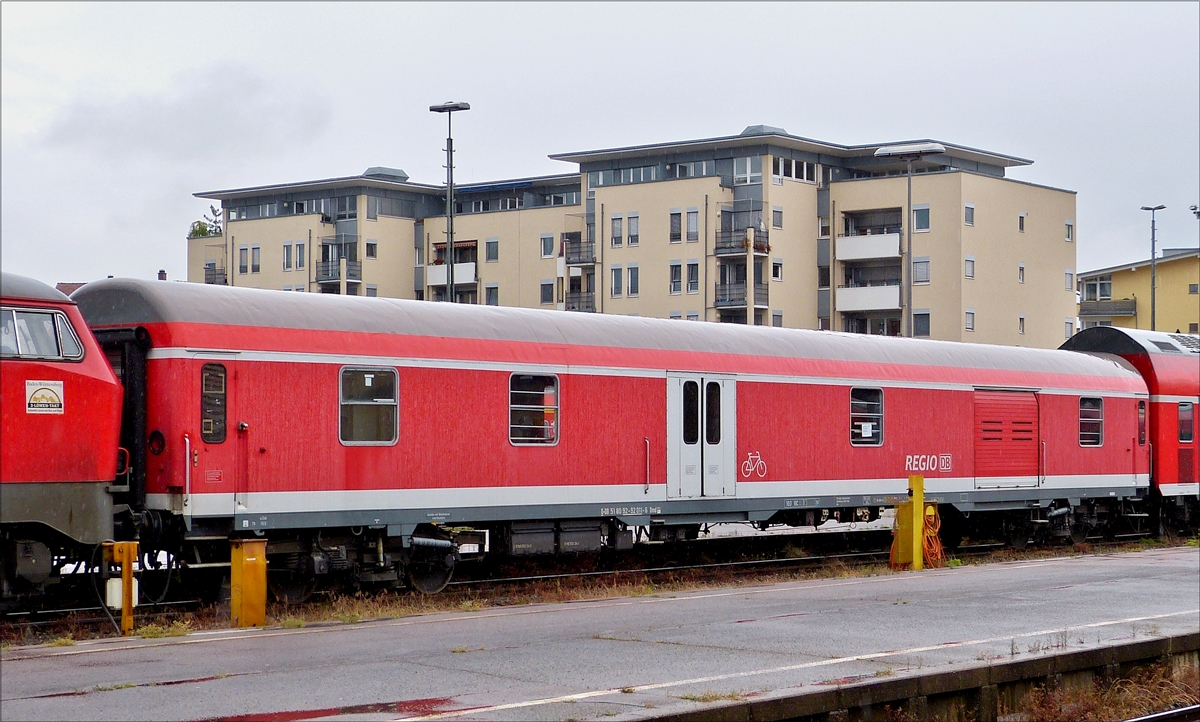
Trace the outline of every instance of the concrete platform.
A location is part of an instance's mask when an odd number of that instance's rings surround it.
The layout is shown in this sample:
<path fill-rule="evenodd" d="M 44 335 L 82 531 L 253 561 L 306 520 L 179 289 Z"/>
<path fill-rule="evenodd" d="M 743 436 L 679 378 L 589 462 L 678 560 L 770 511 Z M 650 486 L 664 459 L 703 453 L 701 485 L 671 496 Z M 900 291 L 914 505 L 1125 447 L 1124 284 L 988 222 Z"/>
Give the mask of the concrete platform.
<path fill-rule="evenodd" d="M 729 700 L 826 689 L 859 680 L 972 667 L 1200 631 L 1200 548 L 1187 547 L 1103 556 L 1088 556 L 857 578 L 422 616 L 397 620 L 285 630 L 230 630 L 167 640 L 105 640 L 61 648 L 11 648 L 0 657 L 0 716 L 4 719 L 260 719 L 264 720 L 433 718 L 476 720 L 640 719 L 727 704 Z"/>

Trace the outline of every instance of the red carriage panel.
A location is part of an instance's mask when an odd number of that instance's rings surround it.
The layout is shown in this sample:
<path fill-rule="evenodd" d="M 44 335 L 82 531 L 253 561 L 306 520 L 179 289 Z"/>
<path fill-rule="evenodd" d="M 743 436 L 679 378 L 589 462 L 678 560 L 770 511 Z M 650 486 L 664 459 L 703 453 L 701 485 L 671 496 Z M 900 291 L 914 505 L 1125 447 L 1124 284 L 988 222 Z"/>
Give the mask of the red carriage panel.
<path fill-rule="evenodd" d="M 1006 477 L 1010 476 L 1037 477 L 1040 472 L 1040 436 L 1038 399 L 1033 392 L 1005 391 L 975 391 L 974 396 L 974 456 L 976 477 Z"/>

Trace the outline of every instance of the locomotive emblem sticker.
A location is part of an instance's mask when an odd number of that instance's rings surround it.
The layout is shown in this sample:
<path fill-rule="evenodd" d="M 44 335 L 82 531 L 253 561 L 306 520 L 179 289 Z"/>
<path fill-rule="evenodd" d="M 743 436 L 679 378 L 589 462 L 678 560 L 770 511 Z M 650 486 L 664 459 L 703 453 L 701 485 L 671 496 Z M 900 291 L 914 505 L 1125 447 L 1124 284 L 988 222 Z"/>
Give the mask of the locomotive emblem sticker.
<path fill-rule="evenodd" d="M 26 380 L 26 414 L 64 414 L 63 381 L 48 381 Z"/>

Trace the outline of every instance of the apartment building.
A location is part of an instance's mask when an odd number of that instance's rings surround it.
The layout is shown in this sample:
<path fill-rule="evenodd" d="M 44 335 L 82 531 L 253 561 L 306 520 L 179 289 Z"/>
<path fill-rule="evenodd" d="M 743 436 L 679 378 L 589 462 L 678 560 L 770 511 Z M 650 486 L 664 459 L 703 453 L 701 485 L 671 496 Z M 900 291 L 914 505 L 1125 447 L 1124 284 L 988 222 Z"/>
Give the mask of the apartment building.
<path fill-rule="evenodd" d="M 457 186 L 454 259 L 446 259 L 444 186 L 413 183 L 403 171 L 376 166 L 357 176 L 197 193 L 198 197 L 221 201 L 225 217 L 223 235 L 189 238 L 188 280 L 286 290 L 444 300 L 451 263 L 457 302 L 503 305 L 897 335 L 905 333 L 903 284 L 912 283 L 913 336 L 1054 348 L 1075 328 L 1075 193 L 1005 178 L 1005 169 L 1032 161 L 946 143 L 944 152 L 913 162 L 912 207 L 908 207 L 904 161 L 874 156 L 881 144 L 846 146 L 794 136 L 779 128 L 752 125 L 739 135 L 552 155 L 577 167 L 567 174 Z M 905 217 L 912 225 L 912 259 L 905 260 Z"/>
<path fill-rule="evenodd" d="M 1079 318 L 1083 328 L 1101 325 L 1109 325 L 1127 328 L 1151 329 L 1151 267 L 1149 258 L 1132 263 L 1100 269 L 1079 274 Z M 1166 248 L 1156 262 L 1155 324 L 1156 330 L 1168 332 L 1200 333 L 1200 248 Z"/>

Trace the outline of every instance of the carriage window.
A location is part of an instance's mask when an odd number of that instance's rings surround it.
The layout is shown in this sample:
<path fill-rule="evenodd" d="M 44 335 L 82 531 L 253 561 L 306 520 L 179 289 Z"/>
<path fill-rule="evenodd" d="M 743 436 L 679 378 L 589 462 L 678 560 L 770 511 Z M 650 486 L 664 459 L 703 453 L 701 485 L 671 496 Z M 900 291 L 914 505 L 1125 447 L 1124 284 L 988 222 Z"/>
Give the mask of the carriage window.
<path fill-rule="evenodd" d="M 699 437 L 699 384 L 694 381 L 685 381 L 683 388 L 683 435 L 684 443 L 690 445 L 698 443 Z"/>
<path fill-rule="evenodd" d="M 883 389 L 851 388 L 850 420 L 850 441 L 853 446 L 882 446 L 883 424 Z"/>
<path fill-rule="evenodd" d="M 711 445 L 720 443 L 721 435 L 721 385 L 716 382 L 707 382 L 706 387 L 706 394 L 705 405 L 706 419 L 705 424 L 706 442 Z"/>
<path fill-rule="evenodd" d="M 341 373 L 340 396 L 340 440 L 346 445 L 393 445 L 398 440 L 398 388 L 396 371 L 392 369 L 366 368 L 344 368 Z"/>
<path fill-rule="evenodd" d="M 1081 397 L 1079 404 L 1079 445 L 1084 446 L 1101 446 L 1103 441 L 1103 400 L 1099 398 L 1091 398 Z"/>
<path fill-rule="evenodd" d="M 558 378 L 552 375 L 529 375 L 513 374 L 510 379 L 510 443 L 518 445 L 556 444 L 558 437 Z"/>
<path fill-rule="evenodd" d="M 1138 405 L 1138 445 L 1145 445 L 1146 441 L 1146 402 L 1143 400 L 1139 400 Z"/>
<path fill-rule="evenodd" d="M 1187 443 L 1192 442 L 1194 438 L 1195 404 L 1189 402 L 1182 402 L 1178 404 L 1178 438 L 1180 442 Z"/>
<path fill-rule="evenodd" d="M 18 351 L 14 318 L 13 311 L 8 309 L 0 310 L 0 352 L 4 355 L 16 355 Z"/>
<path fill-rule="evenodd" d="M 57 314 L 57 324 L 62 355 L 66 358 L 79 358 L 82 354 L 82 348 L 66 316 L 61 314 Z"/>
<path fill-rule="evenodd" d="M 226 421 L 227 415 L 226 392 L 226 367 L 221 364 L 205 364 L 201 371 L 201 438 L 205 443 L 216 444 L 223 443 L 226 438 Z"/>

